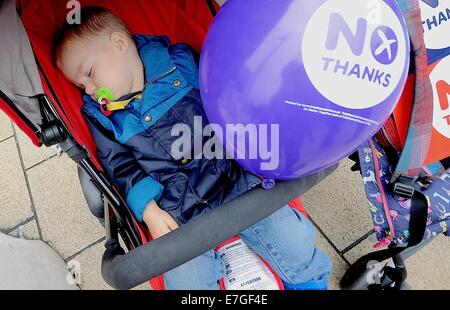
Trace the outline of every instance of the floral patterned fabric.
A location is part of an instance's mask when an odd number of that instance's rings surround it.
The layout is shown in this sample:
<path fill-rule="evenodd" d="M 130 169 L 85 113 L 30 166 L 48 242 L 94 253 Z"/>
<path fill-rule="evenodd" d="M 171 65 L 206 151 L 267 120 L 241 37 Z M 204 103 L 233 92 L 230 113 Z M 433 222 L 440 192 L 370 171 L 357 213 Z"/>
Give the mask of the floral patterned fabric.
<path fill-rule="evenodd" d="M 358 152 L 365 191 L 370 204 L 370 208 L 377 238 L 379 241 L 374 247 L 379 247 L 386 246 L 394 243 L 399 245 L 408 243 L 409 235 L 409 225 L 411 205 L 411 200 L 396 200 L 387 188 L 393 172 L 396 167 L 390 163 L 386 154 L 380 144 L 375 140 L 370 140 L 359 148 Z M 426 231 L 424 235 L 424 239 L 429 239 L 440 233 L 450 236 L 448 228 L 450 225 L 450 170 L 444 171 L 443 167 L 439 163 L 429 167 L 424 167 L 424 171 L 431 177 L 431 184 L 425 188 L 420 185 L 421 181 L 417 178 L 414 184 L 415 188 L 426 195 L 428 202 L 428 218 Z"/>

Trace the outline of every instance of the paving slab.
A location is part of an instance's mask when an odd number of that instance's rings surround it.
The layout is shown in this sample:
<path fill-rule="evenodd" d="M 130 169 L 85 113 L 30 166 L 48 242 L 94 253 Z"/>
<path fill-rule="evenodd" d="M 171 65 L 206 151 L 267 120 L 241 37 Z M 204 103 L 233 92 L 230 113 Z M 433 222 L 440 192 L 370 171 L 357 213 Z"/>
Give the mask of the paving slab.
<path fill-rule="evenodd" d="M 101 275 L 101 260 L 104 250 L 103 241 L 85 250 L 81 253 L 68 262 L 68 265 L 72 265 L 79 266 L 78 270 L 80 277 L 80 281 L 79 285 L 82 290 L 110 290 L 112 289 L 103 279 Z"/>
<path fill-rule="evenodd" d="M 40 238 L 37 224 L 35 220 L 32 220 L 32 221 L 20 226 L 9 234 L 11 236 L 28 240 L 39 240 Z"/>
<path fill-rule="evenodd" d="M 101 242 L 87 249 L 72 259 L 72 263 L 75 262 L 80 268 L 80 281 L 81 279 L 80 288 L 83 290 L 112 290 L 113 288 L 108 285 L 103 279 L 101 275 L 101 260 L 105 249 L 104 246 L 104 242 Z M 147 290 L 152 289 L 147 282 L 139 286 L 133 289 L 135 290 Z"/>
<path fill-rule="evenodd" d="M 1 141 L 13 135 L 12 126 L 10 120 L 3 111 L 0 111 L 0 141 Z"/>
<path fill-rule="evenodd" d="M 76 164 L 65 155 L 61 157 L 55 157 L 27 171 L 29 178 L 30 186 L 35 205 L 36 210 L 44 241 L 48 242 L 64 259 L 68 258 L 104 236 L 104 229 L 90 212 L 84 198 L 78 179 Z"/>
<path fill-rule="evenodd" d="M 52 147 L 47 147 L 43 146 L 39 148 L 34 145 L 30 140 L 20 129 L 15 126 L 15 130 L 20 147 L 25 169 L 27 169 L 38 163 L 51 157 L 56 154 L 56 148 Z"/>
<path fill-rule="evenodd" d="M 409 258 L 406 262 L 409 274 L 408 278 L 408 282 L 413 289 L 422 290 L 450 290 L 450 239 L 442 235 L 440 235 L 427 246 Z"/>
<path fill-rule="evenodd" d="M 18 150 L 17 151 L 15 140 L 12 138 L 0 143 L 0 155 L 1 153 L 0 168 L 1 173 L 0 182 L 0 230 L 5 231 L 16 226 L 21 223 L 30 218 L 34 215 L 31 207 L 31 203 L 23 170 L 22 171 Z"/>
<path fill-rule="evenodd" d="M 349 169 L 353 163 L 349 160 L 344 160 L 335 172 L 309 191 L 302 197 L 304 205 L 308 212 L 317 224 L 339 250 L 342 250 L 366 233 L 373 227 L 368 203 L 365 195 L 361 178 L 359 172 L 353 172 Z"/>

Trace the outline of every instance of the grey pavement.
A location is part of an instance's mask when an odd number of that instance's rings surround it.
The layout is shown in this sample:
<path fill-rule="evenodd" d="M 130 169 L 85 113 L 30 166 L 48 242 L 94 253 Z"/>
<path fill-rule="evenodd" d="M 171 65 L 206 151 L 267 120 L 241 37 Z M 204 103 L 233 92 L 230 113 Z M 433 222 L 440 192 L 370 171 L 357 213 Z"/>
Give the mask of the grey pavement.
<path fill-rule="evenodd" d="M 100 273 L 100 265 L 103 252 L 104 232 L 102 227 L 89 211 L 79 185 L 76 169 L 76 164 L 65 155 L 59 156 L 53 148 L 36 148 L 18 128 L 12 125 L 8 118 L 0 111 L 0 231 L 15 237 L 26 239 L 42 240 L 54 249 L 69 267 L 75 262 L 80 268 L 80 288 L 85 289 L 111 289 L 103 280 Z M 343 162 L 337 171 L 303 197 L 303 201 L 311 219 L 318 229 L 318 244 L 333 260 L 334 266 L 330 281 L 331 289 L 339 289 L 338 283 L 349 264 L 373 249 L 373 236 L 362 238 L 371 231 L 370 211 L 364 195 L 361 179 L 357 174 L 350 171 L 350 162 Z M 439 236 L 431 244 L 408 260 L 408 281 L 413 289 L 450 289 L 450 240 Z M 149 289 L 148 284 L 144 284 L 137 289 Z"/>

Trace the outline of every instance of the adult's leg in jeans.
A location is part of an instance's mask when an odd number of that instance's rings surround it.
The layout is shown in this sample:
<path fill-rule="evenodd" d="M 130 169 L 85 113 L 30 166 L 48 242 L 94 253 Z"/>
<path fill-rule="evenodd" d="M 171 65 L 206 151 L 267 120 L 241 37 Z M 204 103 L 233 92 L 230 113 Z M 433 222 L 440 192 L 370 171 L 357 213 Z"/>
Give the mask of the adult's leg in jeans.
<path fill-rule="evenodd" d="M 190 261 L 167 272 L 164 275 L 165 288 L 168 290 L 218 290 L 219 288 L 218 280 L 224 277 L 224 267 L 223 262 L 216 254 L 213 249 L 195 258 Z"/>
<path fill-rule="evenodd" d="M 312 224 L 298 212 L 287 205 L 273 214 L 242 232 L 240 236 L 245 243 L 268 262 L 285 283 L 294 285 L 312 281 L 324 282 L 325 284 L 332 268 L 332 263 L 329 257 L 315 247 L 316 241 L 316 235 L 315 230 Z"/>

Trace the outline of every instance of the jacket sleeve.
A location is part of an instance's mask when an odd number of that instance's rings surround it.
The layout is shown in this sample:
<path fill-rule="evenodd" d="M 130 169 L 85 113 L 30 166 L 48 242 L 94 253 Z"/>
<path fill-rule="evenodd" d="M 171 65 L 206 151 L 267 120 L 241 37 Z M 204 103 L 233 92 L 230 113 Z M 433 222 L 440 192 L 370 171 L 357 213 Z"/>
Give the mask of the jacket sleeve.
<path fill-rule="evenodd" d="M 95 141 L 97 148 L 97 153 L 101 162 L 105 172 L 113 184 L 117 185 L 121 193 L 126 199 L 127 204 L 138 221 L 142 222 L 144 209 L 151 200 L 159 200 L 163 190 L 163 186 L 157 181 L 146 173 L 141 167 L 130 150 L 124 145 L 116 141 L 112 132 L 108 130 L 94 117 L 88 113 L 83 113 Z"/>

